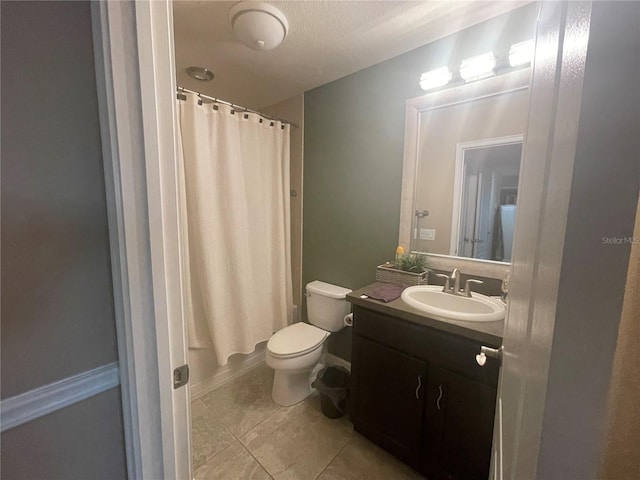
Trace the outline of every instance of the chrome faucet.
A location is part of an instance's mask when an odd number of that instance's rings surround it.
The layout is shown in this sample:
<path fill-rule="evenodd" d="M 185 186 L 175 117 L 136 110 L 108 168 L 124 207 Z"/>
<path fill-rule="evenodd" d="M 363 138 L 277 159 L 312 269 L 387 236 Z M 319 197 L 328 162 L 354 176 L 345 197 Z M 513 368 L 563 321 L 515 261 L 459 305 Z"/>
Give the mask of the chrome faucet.
<path fill-rule="evenodd" d="M 471 284 L 483 284 L 483 281 L 478 280 L 474 279 L 469 279 L 465 281 L 464 291 L 460 292 L 460 276 L 461 274 L 459 268 L 454 268 L 451 275 L 441 274 L 436 274 L 437 277 L 444 278 L 445 281 L 443 291 L 441 292 L 468 297 L 472 297 L 471 293 Z M 453 287 L 451 284 L 451 280 L 453 280 Z"/>
<path fill-rule="evenodd" d="M 452 293 L 457 294 L 459 294 L 460 288 L 460 271 L 458 268 L 454 268 L 450 276 L 450 279 L 454 281 L 453 289 Z"/>
<path fill-rule="evenodd" d="M 445 279 L 444 280 L 444 286 L 442 292 L 445 293 L 453 293 L 451 292 L 450 281 L 450 276 L 445 274 L 437 274 L 434 276 Z"/>
<path fill-rule="evenodd" d="M 471 297 L 471 285 L 472 283 L 477 284 L 479 285 L 484 283 L 483 281 L 475 279 L 467 279 L 465 283 L 464 291 L 463 295 L 467 297 Z"/>

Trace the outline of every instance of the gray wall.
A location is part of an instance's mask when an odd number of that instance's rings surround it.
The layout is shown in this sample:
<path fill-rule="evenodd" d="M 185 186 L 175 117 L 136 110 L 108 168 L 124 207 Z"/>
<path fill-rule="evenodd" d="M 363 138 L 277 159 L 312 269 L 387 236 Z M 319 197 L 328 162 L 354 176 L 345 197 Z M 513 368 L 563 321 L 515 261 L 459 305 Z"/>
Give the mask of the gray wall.
<path fill-rule="evenodd" d="M 577 146 L 561 275 L 538 467 L 538 478 L 548 480 L 597 478 L 597 466 L 605 422 L 606 402 L 617 339 L 631 247 L 630 243 L 605 244 L 602 237 L 632 238 L 640 184 L 640 90 L 640 2 L 594 2 L 586 66 Z M 639 472 L 628 472 L 629 479 Z"/>
<path fill-rule="evenodd" d="M 301 278 L 302 272 L 302 206 L 303 192 L 302 187 L 303 165 L 304 96 L 301 94 L 260 110 L 265 113 L 288 120 L 293 123 L 290 130 L 290 189 L 296 191 L 298 195 L 290 197 L 291 239 L 291 259 L 293 304 L 299 306 L 302 302 L 302 282 Z"/>
<path fill-rule="evenodd" d="M 8 480 L 12 479 L 21 480 L 50 479 L 79 480 L 96 479 L 113 480 L 126 478 L 124 459 L 118 440 L 122 435 L 122 419 L 119 409 L 114 408 L 120 401 L 120 388 L 115 388 L 31 422 L 2 433 L 2 478 Z"/>
<path fill-rule="evenodd" d="M 398 239 L 404 135 L 405 100 L 425 94 L 417 85 L 422 72 L 448 64 L 451 70 L 457 70 L 462 59 L 491 50 L 498 52 L 508 51 L 510 45 L 533 37 L 537 10 L 534 3 L 511 12 L 305 93 L 303 255 L 303 285 L 315 279 L 355 289 L 375 281 L 375 266 L 394 257 Z M 345 358 L 350 359 L 350 329 L 330 337 L 330 351 Z"/>
<path fill-rule="evenodd" d="M 2 257 L 1 394 L 3 399 L 117 360 L 105 195 L 94 66 L 89 2 L 1 2 L 2 133 L 1 226 Z M 35 476 L 53 478 L 120 478 L 126 476 L 119 388 L 2 434 L 2 478 L 31 478 Z"/>

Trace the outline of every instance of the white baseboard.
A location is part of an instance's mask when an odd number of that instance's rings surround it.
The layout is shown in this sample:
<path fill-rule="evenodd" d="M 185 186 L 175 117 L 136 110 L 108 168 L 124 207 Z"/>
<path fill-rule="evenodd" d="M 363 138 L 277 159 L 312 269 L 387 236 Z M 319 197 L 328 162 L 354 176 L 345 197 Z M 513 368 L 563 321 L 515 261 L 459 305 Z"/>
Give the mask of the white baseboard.
<path fill-rule="evenodd" d="M 261 349 L 245 356 L 241 362 L 233 365 L 229 365 L 222 367 L 211 377 L 197 384 L 190 385 L 190 392 L 191 400 L 196 400 L 227 383 L 251 370 L 263 364 L 265 359 L 265 350 Z"/>
<path fill-rule="evenodd" d="M 3 399 L 0 404 L 0 431 L 5 431 L 23 424 L 81 401 L 115 387 L 120 384 L 118 362 L 115 362 L 81 373 L 9 398 Z"/>
<path fill-rule="evenodd" d="M 331 354 L 328 353 L 326 357 L 327 365 L 332 365 L 341 366 L 345 368 L 350 372 L 351 372 L 351 363 L 335 355 Z"/>

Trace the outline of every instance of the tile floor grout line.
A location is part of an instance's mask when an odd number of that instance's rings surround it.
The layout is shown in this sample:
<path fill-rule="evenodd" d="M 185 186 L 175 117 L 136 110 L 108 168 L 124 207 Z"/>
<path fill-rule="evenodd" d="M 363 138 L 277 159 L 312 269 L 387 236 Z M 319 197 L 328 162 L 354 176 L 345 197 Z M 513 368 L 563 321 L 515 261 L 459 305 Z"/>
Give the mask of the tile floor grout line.
<path fill-rule="evenodd" d="M 206 456 L 203 465 L 207 463 L 212 459 L 221 453 L 229 447 L 235 442 L 237 441 L 241 446 L 245 446 L 238 440 L 240 439 L 235 438 L 231 432 L 229 432 L 230 434 L 233 438 L 233 440 L 227 444 L 219 451 L 209 456 Z M 193 463 L 193 457 L 192 459 L 192 465 Z"/>
<path fill-rule="evenodd" d="M 240 438 L 240 437 L 244 436 L 255 429 L 256 428 L 272 416 L 279 412 L 284 408 L 289 408 L 280 406 L 278 409 L 274 410 L 252 427 L 237 437 L 237 439 L 243 446 L 245 445 Z"/>
<path fill-rule="evenodd" d="M 231 430 L 221 421 L 215 418 L 215 412 L 199 399 L 191 402 L 199 402 L 203 404 L 208 413 L 214 417 L 208 419 L 212 420 L 215 424 L 223 429 L 227 433 L 232 437 L 232 440 L 227 444 L 219 451 L 211 455 L 205 457 L 204 462 L 198 467 L 193 469 L 194 472 L 206 464 L 212 459 L 224 451 L 229 447 L 236 441 L 242 446 L 244 446 Z M 193 455 L 195 448 L 192 441 L 191 457 L 190 459 L 192 468 L 194 466 L 194 462 Z M 193 412 L 191 415 L 191 421 L 193 424 L 194 417 Z"/>
<path fill-rule="evenodd" d="M 318 419 L 322 417 L 320 405 L 316 405 L 318 399 L 311 401 L 306 399 L 300 404 L 307 403 L 306 407 L 299 410 L 294 406 L 286 407 L 275 405 L 271 398 L 269 400 L 274 405 L 265 405 L 266 398 L 273 387 L 265 383 L 261 373 L 260 375 L 254 378 L 260 384 L 258 390 L 250 389 L 239 393 L 242 398 L 247 397 L 249 400 L 254 399 L 259 402 L 255 406 L 258 411 L 265 409 L 266 411 L 264 417 L 259 420 L 256 424 L 244 431 L 232 431 L 222 419 L 225 415 L 219 416 L 220 412 L 225 411 L 228 403 L 240 402 L 233 394 L 228 399 L 226 394 L 222 397 L 216 399 L 211 405 L 218 405 L 217 409 L 212 408 L 201 398 L 194 400 L 194 404 L 204 407 L 203 412 L 208 420 L 227 433 L 226 439 L 230 442 L 224 446 L 222 450 L 213 455 L 206 457 L 204 463 L 196 469 L 194 469 L 194 473 L 208 464 L 215 463 L 214 459 L 219 457 L 225 452 L 229 451 L 230 447 L 236 449 L 235 442 L 238 442 L 242 452 L 244 452 L 240 458 L 244 458 L 243 462 L 256 462 L 252 467 L 259 466 L 267 476 L 266 478 L 270 480 L 274 480 L 282 473 L 278 472 L 272 473 L 266 466 L 269 462 L 271 457 L 265 456 L 261 450 L 254 448 L 253 439 L 249 440 L 249 433 L 254 432 L 254 436 L 265 437 L 261 433 L 255 431 L 260 429 L 264 433 L 272 430 L 263 426 L 265 422 L 270 422 L 279 425 L 281 420 L 276 417 L 283 416 L 285 423 L 292 423 L 292 417 L 296 411 L 301 415 L 306 412 L 304 416 L 306 419 L 300 428 L 306 428 L 311 425 L 317 425 Z M 352 424 L 348 420 L 347 416 L 345 425 L 336 425 L 337 429 L 329 428 L 324 435 L 338 435 L 336 439 L 343 436 L 340 432 L 343 428 L 348 426 L 348 435 L 345 439 L 344 444 L 327 460 L 325 465 L 321 468 L 319 473 L 314 475 L 311 471 L 307 471 L 308 477 L 304 477 L 310 480 L 317 480 L 327 472 L 329 467 L 335 462 L 337 462 L 335 468 L 329 472 L 331 473 L 339 472 L 343 457 L 345 460 L 352 459 L 359 452 L 360 447 L 356 448 L 357 452 L 352 450 L 348 447 L 355 445 L 357 437 Z M 378 478 L 380 472 L 373 470 L 368 466 L 363 464 L 356 467 L 356 473 L 362 469 L 362 472 L 368 472 L 373 475 L 372 478 Z M 246 379 L 245 374 L 224 386 L 229 387 L 238 381 L 248 385 L 249 384 L 253 385 L 254 381 Z M 384 460 L 377 451 L 371 450 L 374 457 Z M 392 468 L 400 475 L 397 478 L 403 477 L 402 472 L 395 467 Z M 246 445 L 242 440 L 245 436 L 248 439 Z M 267 464 L 263 464 L 258 458 L 258 456 L 264 460 Z M 233 476 L 233 472 L 226 472 L 230 475 Z M 246 418 L 244 412 L 241 418 Z M 369 447 L 362 447 L 369 451 Z M 252 449 L 256 450 L 256 454 L 253 453 Z M 231 422 L 234 427 L 236 422 Z M 276 426 L 274 433 L 278 431 Z M 223 404 L 219 402 L 224 399 Z M 388 476 L 387 479 L 395 477 Z M 253 372 L 248 372 L 247 376 Z M 228 419 L 233 420 L 233 416 Z M 423 476 L 419 478 L 425 480 Z M 369 441 L 364 443 L 368 445 Z M 238 426 L 243 422 L 239 422 Z M 340 456 L 341 460 L 337 460 Z M 289 411 L 293 408 L 294 411 Z M 394 472 L 387 472 L 392 474 Z"/>
<path fill-rule="evenodd" d="M 261 463 L 253 454 L 243 443 L 238 440 L 240 444 L 244 449 L 263 469 L 272 480 L 274 480 L 274 478 L 271 473 L 266 467 L 266 466 Z"/>
<path fill-rule="evenodd" d="M 237 441 L 241 446 L 243 446 L 241 442 L 238 441 L 240 440 L 234 439 L 234 441 L 233 441 L 228 444 L 218 452 L 210 456 L 205 458 L 205 462 L 197 468 L 193 469 L 194 478 L 195 480 L 195 472 L 209 463 L 210 460 L 221 454 L 234 444 L 233 443 Z M 193 459 L 191 459 L 192 466 L 193 468 Z"/>
<path fill-rule="evenodd" d="M 327 464 L 317 476 L 315 476 L 313 480 L 317 480 L 327 469 L 331 464 L 342 452 L 352 440 L 353 438 L 352 436 L 350 439 L 346 441 L 342 448 L 337 452 L 335 456 L 331 458 L 331 459 Z"/>

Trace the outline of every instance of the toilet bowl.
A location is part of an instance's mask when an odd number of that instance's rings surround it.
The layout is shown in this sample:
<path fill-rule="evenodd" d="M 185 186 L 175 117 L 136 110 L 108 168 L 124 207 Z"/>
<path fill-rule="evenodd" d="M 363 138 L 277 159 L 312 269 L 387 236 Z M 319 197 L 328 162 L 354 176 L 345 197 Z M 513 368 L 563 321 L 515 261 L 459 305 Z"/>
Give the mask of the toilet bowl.
<path fill-rule="evenodd" d="M 272 395 L 273 401 L 282 406 L 290 406 L 307 398 L 313 391 L 311 374 L 322 359 L 326 340 L 331 333 L 342 329 L 345 325 L 344 318 L 349 312 L 349 307 L 345 297 L 352 290 L 318 281 L 308 283 L 306 287 L 307 309 L 310 324 L 301 322 L 290 325 L 276 332 L 267 343 L 266 362 L 275 371 Z"/>

